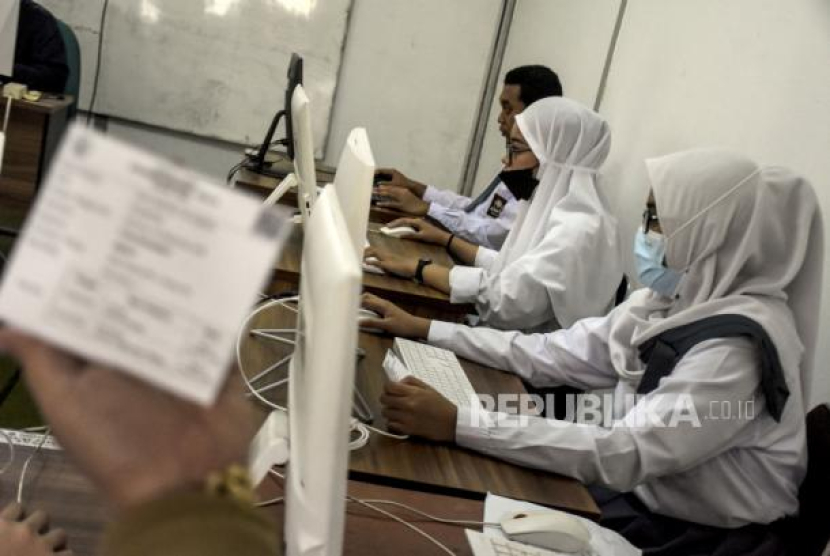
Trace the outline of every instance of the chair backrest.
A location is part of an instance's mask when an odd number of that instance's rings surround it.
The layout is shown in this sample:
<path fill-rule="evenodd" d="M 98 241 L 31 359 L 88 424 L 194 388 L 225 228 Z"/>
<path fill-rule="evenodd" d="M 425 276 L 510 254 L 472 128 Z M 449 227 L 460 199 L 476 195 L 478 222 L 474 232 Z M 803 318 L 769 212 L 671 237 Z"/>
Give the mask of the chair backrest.
<path fill-rule="evenodd" d="M 827 526 L 827 509 L 830 504 L 830 435 L 830 405 L 820 405 L 812 410 L 807 417 L 808 470 L 799 492 L 800 504 L 799 514 L 796 520 L 796 528 L 794 538 L 797 549 L 794 553 L 800 556 L 820 556 L 828 545 L 830 538 L 830 530 Z"/>
<path fill-rule="evenodd" d="M 69 117 L 73 118 L 76 112 L 80 90 L 80 86 L 82 73 L 80 45 L 74 31 L 67 24 L 62 21 L 58 20 L 57 23 L 64 42 L 69 72 L 64 91 L 65 94 L 72 95 L 75 100 L 69 111 Z"/>

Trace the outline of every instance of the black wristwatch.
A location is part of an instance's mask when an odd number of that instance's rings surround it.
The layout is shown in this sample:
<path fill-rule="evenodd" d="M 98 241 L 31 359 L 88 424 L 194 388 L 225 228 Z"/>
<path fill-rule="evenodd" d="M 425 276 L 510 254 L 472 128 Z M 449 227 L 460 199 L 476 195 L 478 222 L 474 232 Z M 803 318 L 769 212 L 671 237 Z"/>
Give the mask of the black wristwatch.
<path fill-rule="evenodd" d="M 418 262 L 414 276 L 414 279 L 420 284 L 424 284 L 423 271 L 428 265 L 432 264 L 432 260 L 427 258 L 421 258 Z"/>

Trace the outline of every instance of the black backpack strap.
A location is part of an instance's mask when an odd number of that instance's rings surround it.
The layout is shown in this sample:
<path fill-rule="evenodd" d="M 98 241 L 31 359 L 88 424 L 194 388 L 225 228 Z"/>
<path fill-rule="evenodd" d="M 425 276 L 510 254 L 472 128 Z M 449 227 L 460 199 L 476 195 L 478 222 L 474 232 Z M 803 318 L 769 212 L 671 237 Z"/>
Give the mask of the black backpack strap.
<path fill-rule="evenodd" d="M 665 332 L 640 346 L 640 358 L 646 365 L 646 370 L 638 387 L 638 394 L 648 394 L 657 388 L 661 379 L 669 375 L 677 364 L 690 349 L 699 343 L 707 340 L 725 338 L 744 337 L 750 340 L 759 353 L 761 368 L 761 388 L 765 397 L 768 411 L 776 421 L 780 421 L 784 406 L 790 393 L 786 383 L 776 347 L 763 327 L 753 320 L 743 315 L 716 315 Z"/>

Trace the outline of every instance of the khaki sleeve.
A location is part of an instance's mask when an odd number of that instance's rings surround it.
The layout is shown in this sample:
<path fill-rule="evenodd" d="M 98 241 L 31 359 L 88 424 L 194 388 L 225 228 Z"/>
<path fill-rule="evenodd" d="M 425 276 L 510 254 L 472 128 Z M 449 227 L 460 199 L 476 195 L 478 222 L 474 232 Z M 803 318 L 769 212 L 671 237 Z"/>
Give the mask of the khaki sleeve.
<path fill-rule="evenodd" d="M 188 493 L 175 495 L 146 504 L 127 512 L 105 532 L 100 552 L 102 556 L 225 556 L 232 554 L 251 556 L 274 556 L 282 553 L 276 521 L 268 517 L 265 510 L 260 510 L 248 505 L 199 493 Z"/>

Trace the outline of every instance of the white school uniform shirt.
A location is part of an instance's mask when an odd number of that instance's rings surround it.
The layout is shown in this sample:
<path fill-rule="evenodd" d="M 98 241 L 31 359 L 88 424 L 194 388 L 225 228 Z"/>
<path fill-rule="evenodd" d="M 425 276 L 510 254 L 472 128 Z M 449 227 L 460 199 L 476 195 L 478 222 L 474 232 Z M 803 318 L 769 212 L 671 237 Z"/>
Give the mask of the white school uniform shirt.
<path fill-rule="evenodd" d="M 471 211 L 467 212 L 468 207 L 475 201 L 474 199 L 428 185 L 422 199 L 429 203 L 428 216 L 439 222 L 458 237 L 489 249 L 498 249 L 502 246 L 517 216 L 518 202 L 506 186 L 499 181 L 494 190 Z"/>
<path fill-rule="evenodd" d="M 746 370 L 757 367 L 756 355 L 747 339 L 709 340 L 690 350 L 669 376 L 631 412 L 615 406 L 612 418 L 620 420 L 610 428 L 530 417 L 525 427 L 509 426 L 517 417 L 490 413 L 475 420 L 471 409 L 459 408 L 456 427 L 457 444 L 514 463 L 572 477 L 586 484 L 598 484 L 620 491 L 632 491 L 653 512 L 679 519 L 721 527 L 737 527 L 749 523 L 768 523 L 797 511 L 797 489 L 806 469 L 803 423 L 804 415 L 800 401 L 789 403 L 781 423 L 777 423 L 765 412 L 757 375 Z M 584 389 L 613 388 L 617 401 L 636 392 L 636 384 L 620 380 L 609 358 L 609 335 L 619 308 L 606 317 L 585 319 L 569 329 L 547 334 L 524 334 L 433 321 L 428 342 L 485 365 L 513 372 L 538 388 L 565 384 Z M 651 426 L 642 416 L 647 404 L 658 403 L 655 411 L 667 424 L 672 420 L 675 395 L 694 393 L 693 402 L 701 423 L 701 429 L 682 421 L 677 428 Z M 755 419 L 716 420 L 727 405 L 737 415 L 740 405 L 746 411 L 754 404 Z"/>
<path fill-rule="evenodd" d="M 808 182 L 783 168 L 759 168 L 754 162 L 729 151 L 711 149 L 686 152 L 646 161 L 661 227 L 666 237 L 665 264 L 684 275 L 671 299 L 642 289 L 606 317 L 581 320 L 568 330 L 530 335 L 433 322 L 428 341 L 484 364 L 511 371 L 538 387 L 565 384 L 585 389 L 614 388 L 613 423 L 607 427 L 535 418 L 524 428 L 507 427 L 512 417 L 475 422 L 476 411 L 458 410 L 457 443 L 501 458 L 636 494 L 652 512 L 688 521 L 722 527 L 737 527 L 750 523 L 768 523 L 798 511 L 798 490 L 806 471 L 805 413 L 814 368 L 824 252 L 822 219 L 814 191 Z M 664 332 L 715 315 L 747 316 L 763 327 L 776 349 L 788 393 L 778 422 L 767 412 L 758 354 L 747 338 L 710 339 L 692 348 L 654 390 L 632 407 L 624 405 L 626 395 L 635 393 L 645 370 L 638 348 Z M 642 417 L 651 411 L 669 424 L 681 395 L 698 419 L 695 424 L 684 420 L 669 428 Z M 735 415 L 751 406 L 755 411 L 724 420 L 724 407 Z"/>
<path fill-rule="evenodd" d="M 610 211 L 599 183 L 598 170 L 608 155 L 611 140 L 609 126 L 598 114 L 570 99 L 554 97 L 538 100 L 516 117 L 516 122 L 539 163 L 537 175 L 539 182 L 531 201 L 518 201 L 517 217 L 502 248 L 498 251 L 479 248 L 474 267 L 455 265 L 449 275 L 451 303 L 474 305 L 483 324 L 502 329 L 547 331 L 572 324 L 581 318 L 606 314 L 613 305 L 615 294 L 623 275 L 616 220 Z"/>

